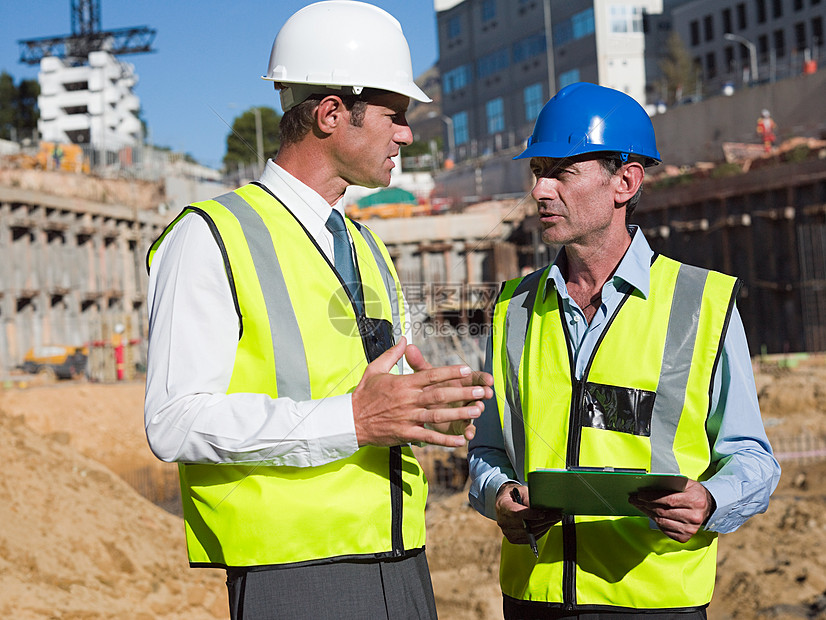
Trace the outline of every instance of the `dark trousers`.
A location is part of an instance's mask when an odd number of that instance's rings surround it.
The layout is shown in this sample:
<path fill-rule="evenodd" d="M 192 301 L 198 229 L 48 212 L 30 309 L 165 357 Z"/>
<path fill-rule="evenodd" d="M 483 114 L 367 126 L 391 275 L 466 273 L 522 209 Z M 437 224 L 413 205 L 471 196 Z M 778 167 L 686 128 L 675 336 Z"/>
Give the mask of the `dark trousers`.
<path fill-rule="evenodd" d="M 535 603 L 523 604 L 505 596 L 503 604 L 504 620 L 706 620 L 707 616 L 705 608 L 680 611 L 639 611 L 635 610 L 621 611 L 601 611 L 573 612 L 558 608 Z"/>
<path fill-rule="evenodd" d="M 228 569 L 227 576 L 231 620 L 348 620 L 435 620 L 437 616 L 431 581 L 425 553 L 421 551 L 415 555 L 396 560 L 385 560 L 378 562 L 344 562 L 287 568 L 263 569 Z"/>

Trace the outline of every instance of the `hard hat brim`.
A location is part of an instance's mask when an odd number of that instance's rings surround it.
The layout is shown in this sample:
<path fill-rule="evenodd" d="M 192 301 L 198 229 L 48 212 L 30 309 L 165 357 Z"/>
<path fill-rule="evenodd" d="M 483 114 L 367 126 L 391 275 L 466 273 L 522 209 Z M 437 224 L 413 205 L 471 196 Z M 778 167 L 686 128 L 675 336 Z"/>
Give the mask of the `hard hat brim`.
<path fill-rule="evenodd" d="M 361 85 L 361 88 L 370 88 L 400 94 L 423 103 L 429 103 L 433 100 L 425 94 L 415 83 L 411 82 L 410 84 L 391 87 L 387 85 L 375 86 L 368 83 Z M 299 84 L 302 86 L 318 86 L 321 93 L 326 89 L 354 88 L 353 84 L 334 84 L 330 83 L 324 84 L 316 84 L 301 82 L 289 82 L 278 80 L 274 78 L 266 76 L 261 76 L 262 80 L 281 83 L 288 87 L 294 84 Z"/>
<path fill-rule="evenodd" d="M 621 152 L 626 152 L 637 157 L 644 158 L 646 167 L 661 163 L 661 156 L 657 151 L 656 156 L 636 152 L 636 150 L 624 151 L 618 151 L 614 149 L 601 149 L 597 148 L 591 149 L 572 148 L 570 144 L 551 146 L 547 142 L 528 145 L 521 153 L 512 158 L 514 160 L 527 159 L 537 157 L 543 157 L 555 159 L 562 159 L 576 157 L 586 155 L 597 157 L 602 156 L 615 155 Z"/>

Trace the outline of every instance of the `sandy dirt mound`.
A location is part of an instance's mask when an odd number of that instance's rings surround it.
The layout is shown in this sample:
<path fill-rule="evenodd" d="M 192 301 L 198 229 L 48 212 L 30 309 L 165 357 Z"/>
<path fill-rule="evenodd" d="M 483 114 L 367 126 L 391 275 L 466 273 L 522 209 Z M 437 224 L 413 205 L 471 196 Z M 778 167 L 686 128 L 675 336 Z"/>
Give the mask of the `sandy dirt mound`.
<path fill-rule="evenodd" d="M 0 617 L 22 620 L 33 618 L 88 620 L 107 618 L 130 620 L 213 618 L 226 617 L 227 602 L 222 577 L 217 571 L 193 571 L 188 568 L 182 542 L 182 521 L 149 503 L 105 467 L 77 453 L 73 448 L 38 434 L 23 423 L 23 419 L 0 413 L 0 435 L 4 449 L 5 476 L 0 480 L 0 524 L 0 592 Z"/>
<path fill-rule="evenodd" d="M 159 463 L 150 450 L 146 441 L 143 420 L 144 384 L 137 383 L 107 384 L 59 382 L 53 384 L 25 389 L 0 390 L 0 410 L 12 415 L 23 415 L 27 425 L 41 434 L 68 445 L 119 473 L 137 467 Z"/>
<path fill-rule="evenodd" d="M 114 474 L 157 463 L 146 445 L 142 421 L 143 384 L 100 385 L 83 383 L 60 383 L 50 386 L 0 391 L 0 438 L 11 474 L 2 480 L 0 547 L 0 616 L 18 619 L 141 619 L 227 618 L 224 573 L 216 570 L 191 570 L 187 565 L 181 520 L 146 501 Z M 756 378 L 767 431 L 776 451 L 783 456 L 783 475 L 768 512 L 751 520 L 737 532 L 721 536 L 716 592 L 708 614 L 713 620 L 826 618 L 826 519 L 823 508 L 826 495 L 826 366 L 821 356 L 792 364 L 758 364 Z M 469 508 L 465 494 L 433 495 L 427 508 L 428 556 L 441 620 L 501 619 L 501 597 L 498 585 L 499 529 Z M 809 462 L 800 462 L 801 455 L 809 455 Z"/>
<path fill-rule="evenodd" d="M 495 522 L 482 517 L 470 507 L 465 492 L 429 501 L 426 512 L 427 534 L 427 553 L 439 615 L 442 620 L 465 620 L 502 618 L 502 602 L 498 576 L 499 552 L 501 532 Z"/>

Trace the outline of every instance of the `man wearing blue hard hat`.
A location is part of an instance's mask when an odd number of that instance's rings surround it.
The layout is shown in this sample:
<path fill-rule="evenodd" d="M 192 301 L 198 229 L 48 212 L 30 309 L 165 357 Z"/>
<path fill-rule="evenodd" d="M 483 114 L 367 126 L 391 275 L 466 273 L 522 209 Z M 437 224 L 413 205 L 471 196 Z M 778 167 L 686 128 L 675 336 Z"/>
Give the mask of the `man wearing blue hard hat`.
<path fill-rule="evenodd" d="M 717 535 L 735 530 L 750 517 L 765 510 L 781 473 L 762 425 L 745 333 L 735 303 L 740 282 L 733 277 L 681 263 L 653 252 L 640 229 L 628 221 L 639 200 L 646 167 L 661 162 L 651 121 L 638 103 L 620 91 L 579 82 L 562 89 L 542 109 L 527 147 L 516 159 L 528 159 L 536 181 L 533 189 L 544 241 L 561 247 L 552 264 L 503 285 L 494 314 L 486 364 L 494 377 L 495 398 L 487 402 L 469 451 L 471 505 L 483 515 L 496 520 L 503 532 L 500 572 L 505 618 L 705 618 L 715 582 Z M 634 475 L 639 489 L 618 497 L 613 489 Z M 588 483 L 596 472 L 610 482 L 602 490 Z M 643 473 L 669 474 L 664 482 L 650 483 Z M 560 480 L 552 493 L 533 481 Z M 582 508 L 588 498 L 596 508 Z"/>

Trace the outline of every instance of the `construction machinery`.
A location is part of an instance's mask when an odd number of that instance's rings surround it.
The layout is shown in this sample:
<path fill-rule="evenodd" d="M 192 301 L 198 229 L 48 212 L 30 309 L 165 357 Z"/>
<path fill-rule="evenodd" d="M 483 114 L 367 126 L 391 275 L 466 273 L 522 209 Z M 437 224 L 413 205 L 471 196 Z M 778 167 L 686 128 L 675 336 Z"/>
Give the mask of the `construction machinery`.
<path fill-rule="evenodd" d="M 88 356 L 88 348 L 81 346 L 57 345 L 45 345 L 32 348 L 25 354 L 23 363 L 18 367 L 28 374 L 41 374 L 50 378 L 65 379 L 70 379 L 82 376 L 86 371 Z"/>

